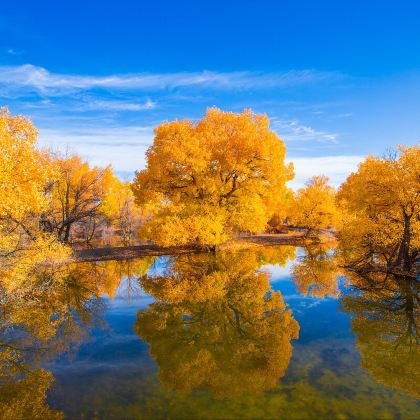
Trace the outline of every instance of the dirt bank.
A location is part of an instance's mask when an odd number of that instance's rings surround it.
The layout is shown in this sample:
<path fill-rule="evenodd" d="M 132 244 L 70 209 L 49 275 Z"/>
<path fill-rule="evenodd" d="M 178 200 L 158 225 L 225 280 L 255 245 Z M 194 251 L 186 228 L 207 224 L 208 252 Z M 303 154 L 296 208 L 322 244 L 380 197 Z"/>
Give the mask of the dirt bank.
<path fill-rule="evenodd" d="M 187 253 L 202 252 L 208 251 L 208 248 L 197 246 L 180 246 L 162 247 L 150 244 L 145 245 L 122 247 L 112 247 L 88 249 L 79 250 L 75 251 L 75 256 L 78 261 L 90 261 L 117 260 L 137 258 L 149 256 L 174 255 L 178 255 Z M 238 248 L 245 248 L 253 246 L 263 246 L 290 245 L 301 246 L 313 242 L 319 242 L 319 238 L 308 240 L 304 235 L 304 231 L 296 231 L 286 234 L 262 234 L 245 236 L 234 239 L 220 246 L 221 249 Z M 332 239 L 331 235 L 327 234 L 328 239 Z M 323 235 L 326 235 L 324 231 Z"/>

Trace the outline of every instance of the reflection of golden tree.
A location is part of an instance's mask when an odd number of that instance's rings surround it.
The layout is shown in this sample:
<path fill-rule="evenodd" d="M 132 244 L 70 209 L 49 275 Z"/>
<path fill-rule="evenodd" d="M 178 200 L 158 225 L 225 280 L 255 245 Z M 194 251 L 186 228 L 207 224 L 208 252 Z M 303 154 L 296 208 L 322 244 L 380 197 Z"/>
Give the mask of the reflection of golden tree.
<path fill-rule="evenodd" d="M 77 281 L 85 284 L 85 288 L 96 296 L 105 294 L 111 298 L 115 296 L 116 291 L 122 279 L 125 278 L 130 282 L 137 280 L 137 278 L 144 275 L 153 263 L 155 257 L 148 257 L 129 260 L 112 260 L 96 262 L 91 262 L 77 263 L 67 267 L 68 278 L 77 278 Z"/>
<path fill-rule="evenodd" d="M 385 385 L 400 389 L 418 398 L 420 395 L 418 385 L 420 381 L 420 359 L 418 349 L 418 338 L 417 325 L 419 317 L 418 302 L 418 283 L 414 277 L 390 275 L 376 272 L 360 275 L 350 274 L 352 283 L 359 292 L 354 295 L 349 295 L 343 298 L 344 309 L 352 315 L 352 324 L 353 330 L 357 337 L 357 346 L 361 355 L 363 367 L 369 371 L 377 381 Z"/>
<path fill-rule="evenodd" d="M 135 331 L 151 344 L 151 353 L 159 365 L 161 380 L 170 387 L 183 392 L 188 392 L 199 387 L 207 387 L 218 399 L 244 393 L 252 393 L 274 388 L 287 369 L 292 353 L 291 339 L 297 339 L 299 326 L 285 307 L 281 294 L 271 290 L 267 273 L 256 270 L 259 266 L 256 253 L 243 252 L 206 255 L 180 256 L 174 260 L 167 276 L 159 277 L 143 277 L 141 283 L 145 290 L 159 299 L 146 309 L 138 312 Z"/>
<path fill-rule="evenodd" d="M 1 417 L 3 420 L 34 419 L 40 419 L 44 420 L 55 419 L 59 419 L 63 418 L 63 414 L 57 411 L 51 410 L 45 402 L 47 392 L 53 381 L 52 374 L 42 369 L 38 369 L 23 379 L 13 382 L 7 382 L 0 387 L 0 403 Z"/>
<path fill-rule="evenodd" d="M 284 245 L 280 246 L 274 246 L 262 247 L 258 248 L 253 251 L 256 256 L 259 265 L 270 264 L 274 265 L 277 264 L 281 266 L 285 266 L 287 262 L 296 258 L 296 246 L 291 246 Z"/>
<path fill-rule="evenodd" d="M 74 264 L 54 272 L 50 268 L 34 273 L 27 280 L 26 284 L 31 284 L 32 288 L 15 289 L 12 293 L 0 286 L 0 406 L 1 418 L 9 419 L 32 418 L 62 418 L 60 413 L 50 410 L 45 400 L 46 394 L 54 379 L 51 373 L 40 368 L 40 363 L 55 357 L 64 352 L 69 352 L 86 340 L 90 327 L 101 322 L 98 315 L 102 309 L 102 301 L 98 298 L 104 293 L 113 294 L 122 275 L 128 275 L 132 271 L 142 275 L 147 264 L 140 260 L 138 264 L 116 263 L 106 263 L 99 267 L 94 264 Z"/>
<path fill-rule="evenodd" d="M 337 276 L 339 272 L 334 254 L 329 253 L 329 248 L 320 244 L 313 246 L 308 246 L 305 250 L 305 254 L 293 265 L 292 272 L 292 278 L 295 283 L 297 288 L 300 293 L 322 298 L 328 296 L 338 297 L 339 291 L 337 281 Z"/>

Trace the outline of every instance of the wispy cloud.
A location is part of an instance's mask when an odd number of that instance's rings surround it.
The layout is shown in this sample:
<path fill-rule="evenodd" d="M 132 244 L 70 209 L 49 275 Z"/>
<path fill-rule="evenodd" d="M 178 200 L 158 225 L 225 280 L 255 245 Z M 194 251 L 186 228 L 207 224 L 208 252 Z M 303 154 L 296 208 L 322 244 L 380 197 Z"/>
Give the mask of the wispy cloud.
<path fill-rule="evenodd" d="M 117 111 L 137 111 L 148 110 L 156 108 L 157 104 L 150 99 L 143 103 L 135 103 L 126 101 L 112 100 L 94 100 L 86 103 L 82 106 L 83 110 L 94 110 Z"/>
<path fill-rule="evenodd" d="M 15 93 L 19 90 L 31 90 L 46 96 L 60 95 L 73 91 L 97 89 L 120 90 L 157 90 L 179 88 L 203 87 L 226 90 L 239 89 L 267 89 L 277 87 L 290 87 L 320 82 L 339 78 L 343 76 L 333 72 L 321 72 L 313 70 L 295 70 L 271 73 L 239 71 L 233 72 L 218 72 L 210 71 L 166 73 L 142 73 L 116 74 L 104 76 L 75 74 L 53 73 L 42 67 L 27 64 L 19 66 L 0 66 L 0 85 L 4 92 L 6 87 Z"/>
<path fill-rule="evenodd" d="M 283 120 L 275 118 L 271 118 L 271 124 L 274 130 L 277 131 L 281 138 L 287 142 L 306 141 L 316 141 L 321 142 L 336 143 L 338 135 L 337 133 L 332 133 L 324 131 L 318 130 L 310 126 L 300 123 L 297 119 L 287 120 Z"/>
<path fill-rule="evenodd" d="M 15 56 L 18 55 L 20 55 L 24 52 L 20 51 L 19 51 L 13 48 L 9 48 L 6 50 L 7 54 Z"/>

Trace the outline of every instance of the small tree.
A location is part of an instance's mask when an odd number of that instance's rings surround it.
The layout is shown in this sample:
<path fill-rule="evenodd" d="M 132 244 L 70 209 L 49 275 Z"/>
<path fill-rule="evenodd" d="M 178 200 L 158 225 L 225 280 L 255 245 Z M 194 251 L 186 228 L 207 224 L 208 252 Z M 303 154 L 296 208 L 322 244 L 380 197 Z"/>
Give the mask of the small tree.
<path fill-rule="evenodd" d="M 312 236 L 316 230 L 328 228 L 334 225 L 336 218 L 335 191 L 332 187 L 328 185 L 328 178 L 324 176 L 314 176 L 307 184 L 305 188 L 299 189 L 291 203 L 290 210 L 290 220 L 292 224 L 307 229 L 306 236 Z"/>
<path fill-rule="evenodd" d="M 72 229 L 77 224 L 90 228 L 86 234 L 86 238 L 92 238 L 99 223 L 101 207 L 109 185 L 113 177 L 111 166 L 104 169 L 96 167 L 91 168 L 88 163 L 82 161 L 78 155 L 73 156 L 62 158 L 54 158 L 53 161 L 58 175 L 55 181 L 50 188 L 50 196 L 51 198 L 49 210 L 44 214 L 43 223 L 44 229 L 48 231 L 55 232 L 61 242 L 67 243 L 70 241 Z"/>

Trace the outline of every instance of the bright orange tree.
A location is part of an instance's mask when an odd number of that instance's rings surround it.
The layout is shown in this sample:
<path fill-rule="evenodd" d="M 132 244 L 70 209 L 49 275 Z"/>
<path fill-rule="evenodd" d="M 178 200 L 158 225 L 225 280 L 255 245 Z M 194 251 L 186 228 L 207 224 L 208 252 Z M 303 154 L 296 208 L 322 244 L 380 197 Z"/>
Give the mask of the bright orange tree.
<path fill-rule="evenodd" d="M 195 124 L 188 120 L 163 123 L 156 128 L 154 142 L 147 152 L 147 168 L 137 173 L 132 187 L 137 203 L 143 206 L 147 205 L 154 209 L 155 217 L 143 226 L 142 235 L 162 245 L 196 243 L 215 245 L 224 241 L 235 231 L 257 232 L 262 230 L 287 191 L 286 182 L 293 178 L 293 167 L 284 163 L 286 149 L 284 144 L 269 127 L 269 119 L 264 115 L 257 115 L 249 110 L 239 113 L 224 112 L 215 108 L 210 108 L 202 119 Z"/>

